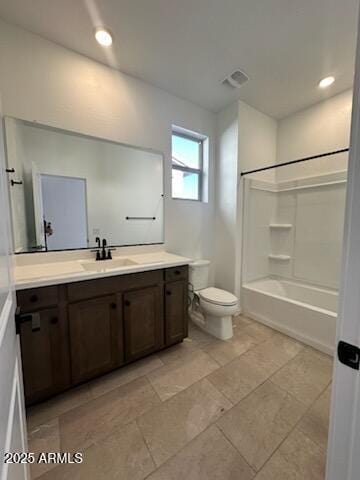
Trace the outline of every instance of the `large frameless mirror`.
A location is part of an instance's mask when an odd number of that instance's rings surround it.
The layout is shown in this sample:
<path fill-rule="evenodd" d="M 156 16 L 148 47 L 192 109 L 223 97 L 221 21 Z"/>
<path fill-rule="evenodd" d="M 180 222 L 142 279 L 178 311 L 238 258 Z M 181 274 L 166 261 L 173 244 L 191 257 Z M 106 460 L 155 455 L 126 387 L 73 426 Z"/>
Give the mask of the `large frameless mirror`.
<path fill-rule="evenodd" d="M 163 154 L 41 125 L 7 117 L 5 121 L 6 140 L 14 246 L 15 253 L 91 248 L 95 247 L 97 237 L 106 238 L 108 246 L 119 246 L 163 243 Z"/>

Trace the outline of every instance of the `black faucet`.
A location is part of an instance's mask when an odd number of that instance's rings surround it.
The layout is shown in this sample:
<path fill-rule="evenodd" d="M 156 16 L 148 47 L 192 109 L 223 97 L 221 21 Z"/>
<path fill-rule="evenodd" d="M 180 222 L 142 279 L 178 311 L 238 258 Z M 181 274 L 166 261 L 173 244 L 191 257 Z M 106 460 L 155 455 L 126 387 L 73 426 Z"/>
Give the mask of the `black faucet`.
<path fill-rule="evenodd" d="M 108 248 L 106 251 L 107 241 L 105 238 L 102 241 L 102 247 L 101 245 L 101 241 L 100 237 L 95 237 L 95 241 L 97 244 L 97 248 L 91 251 L 96 252 L 96 261 L 108 260 L 112 260 L 112 256 L 111 251 L 116 249 L 114 248 Z"/>
<path fill-rule="evenodd" d="M 102 260 L 101 259 L 100 252 L 101 246 L 101 242 L 100 237 L 96 237 L 95 240 L 95 241 L 97 244 L 98 248 L 96 250 L 92 250 L 92 252 L 96 252 L 96 261 Z"/>
<path fill-rule="evenodd" d="M 105 238 L 103 238 L 102 242 L 101 259 L 102 260 L 106 260 L 107 258 L 106 248 L 105 248 L 107 244 L 107 242 Z"/>

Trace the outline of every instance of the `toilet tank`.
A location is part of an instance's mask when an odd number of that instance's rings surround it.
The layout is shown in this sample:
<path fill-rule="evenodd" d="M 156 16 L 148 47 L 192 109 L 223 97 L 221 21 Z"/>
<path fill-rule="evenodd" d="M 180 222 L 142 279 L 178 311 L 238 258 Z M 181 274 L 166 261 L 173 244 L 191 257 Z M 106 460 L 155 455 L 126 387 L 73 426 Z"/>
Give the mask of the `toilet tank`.
<path fill-rule="evenodd" d="M 208 287 L 210 261 L 206 260 L 196 260 L 189 265 L 189 280 L 193 287 L 194 291 L 200 290 Z"/>

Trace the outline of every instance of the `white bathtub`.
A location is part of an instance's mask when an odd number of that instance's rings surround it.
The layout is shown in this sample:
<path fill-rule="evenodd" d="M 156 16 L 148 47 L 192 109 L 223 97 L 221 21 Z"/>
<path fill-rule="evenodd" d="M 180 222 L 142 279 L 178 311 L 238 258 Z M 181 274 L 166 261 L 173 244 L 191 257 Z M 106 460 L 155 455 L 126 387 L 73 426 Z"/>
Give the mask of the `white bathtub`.
<path fill-rule="evenodd" d="M 244 314 L 326 353 L 333 354 L 335 346 L 335 339 L 337 312 L 338 292 L 334 290 L 316 287 L 299 282 L 269 277 L 244 284 L 242 288 L 242 310 Z"/>

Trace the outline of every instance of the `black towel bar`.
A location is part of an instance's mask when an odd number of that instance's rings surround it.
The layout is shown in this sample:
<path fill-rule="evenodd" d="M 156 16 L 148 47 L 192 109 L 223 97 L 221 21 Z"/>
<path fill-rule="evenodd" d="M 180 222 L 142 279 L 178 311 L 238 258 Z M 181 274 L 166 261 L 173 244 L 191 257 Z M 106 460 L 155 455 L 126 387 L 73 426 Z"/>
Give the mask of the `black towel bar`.
<path fill-rule="evenodd" d="M 125 216 L 126 220 L 156 220 L 156 217 L 141 217 Z"/>

